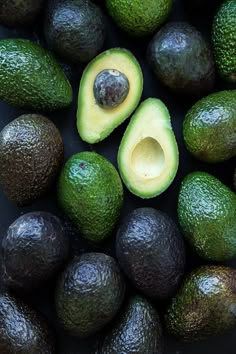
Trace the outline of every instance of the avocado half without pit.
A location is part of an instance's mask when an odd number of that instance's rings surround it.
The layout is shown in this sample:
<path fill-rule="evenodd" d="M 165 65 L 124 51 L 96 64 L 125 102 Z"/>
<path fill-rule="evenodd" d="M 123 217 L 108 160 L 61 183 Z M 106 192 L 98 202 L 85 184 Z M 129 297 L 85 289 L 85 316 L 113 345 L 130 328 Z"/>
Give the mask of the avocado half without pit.
<path fill-rule="evenodd" d="M 104 139 L 118 126 L 126 119 L 130 116 L 137 106 L 141 97 L 143 89 L 143 78 L 142 71 L 138 62 L 131 52 L 127 50 L 119 48 L 113 48 L 102 53 L 92 60 L 85 69 L 81 78 L 78 101 L 77 122 L 78 131 L 82 140 L 91 144 L 96 143 Z"/>
<path fill-rule="evenodd" d="M 152 198 L 162 193 L 169 187 L 176 175 L 179 162 L 179 158 L 178 147 L 172 127 L 169 113 L 167 108 L 161 100 L 154 98 L 149 98 L 142 103 L 133 116 L 126 130 L 121 142 L 118 154 L 118 165 L 121 176 L 127 188 L 134 194 L 142 198 Z"/>

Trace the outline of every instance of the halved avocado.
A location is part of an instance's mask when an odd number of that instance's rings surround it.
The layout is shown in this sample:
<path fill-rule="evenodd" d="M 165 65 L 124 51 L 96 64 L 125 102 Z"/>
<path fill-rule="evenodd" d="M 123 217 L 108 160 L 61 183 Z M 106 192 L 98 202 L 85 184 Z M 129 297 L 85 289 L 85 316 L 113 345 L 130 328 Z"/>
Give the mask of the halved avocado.
<path fill-rule="evenodd" d="M 119 48 L 113 48 L 102 53 L 92 60 L 85 69 L 81 78 L 78 101 L 77 122 L 78 131 L 82 140 L 91 144 L 96 143 L 104 139 L 118 126 L 126 119 L 130 116 L 137 106 L 141 98 L 143 87 L 143 77 L 141 68 L 138 62 L 131 52 L 127 50 Z"/>
<path fill-rule="evenodd" d="M 121 176 L 127 188 L 134 194 L 142 198 L 152 198 L 162 193 L 169 187 L 176 175 L 179 162 L 179 158 L 178 147 L 172 127 L 169 113 L 167 108 L 161 100 L 154 98 L 149 98 L 143 102 L 134 114 L 125 132 L 120 145 L 118 155 L 118 165 Z"/>

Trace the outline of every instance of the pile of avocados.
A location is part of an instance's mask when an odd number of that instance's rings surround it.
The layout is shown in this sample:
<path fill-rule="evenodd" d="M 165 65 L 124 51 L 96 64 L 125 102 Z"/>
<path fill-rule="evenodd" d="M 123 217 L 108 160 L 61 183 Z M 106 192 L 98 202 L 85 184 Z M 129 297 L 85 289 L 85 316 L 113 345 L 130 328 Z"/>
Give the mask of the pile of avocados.
<path fill-rule="evenodd" d="M 194 0 L 190 1 L 180 0 L 103 0 L 1 0 L 0 5 L 0 110 L 1 114 L 0 149 L 0 231 L 0 354 L 200 354 L 235 354 L 235 346 L 211 345 L 236 326 L 236 188 L 236 0 Z M 199 25 L 203 18 L 205 25 Z"/>

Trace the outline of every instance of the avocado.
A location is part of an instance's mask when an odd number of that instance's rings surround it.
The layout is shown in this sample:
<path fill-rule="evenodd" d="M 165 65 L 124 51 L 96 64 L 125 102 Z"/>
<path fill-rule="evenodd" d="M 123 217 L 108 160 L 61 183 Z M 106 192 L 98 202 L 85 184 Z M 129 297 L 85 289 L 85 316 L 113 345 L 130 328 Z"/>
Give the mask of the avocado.
<path fill-rule="evenodd" d="M 96 143 L 104 139 L 134 111 L 140 100 L 143 89 L 143 77 L 141 68 L 138 62 L 130 51 L 120 48 L 112 48 L 100 54 L 88 64 L 83 73 L 80 83 L 78 102 L 77 122 L 77 126 L 81 139 L 91 144 Z"/>
<path fill-rule="evenodd" d="M 82 337 L 90 336 L 101 329 L 114 318 L 122 304 L 125 292 L 125 281 L 114 258 L 101 253 L 85 253 L 72 261 L 67 267 L 59 279 L 56 291 L 56 309 L 59 320 L 65 330 L 73 336 Z"/>
<path fill-rule="evenodd" d="M 105 338 L 102 344 L 100 344 L 99 348 L 96 352 L 96 354 L 138 354 L 149 354 L 153 353 L 158 354 L 163 354 L 163 344 L 161 323 L 157 312 L 153 305 L 140 295 L 135 295 L 131 297 L 120 315 L 117 319 L 111 331 Z"/>
<path fill-rule="evenodd" d="M 229 159 L 236 155 L 236 90 L 230 90 L 228 91 L 221 91 L 205 97 L 199 101 L 188 111 L 183 124 L 183 135 L 186 147 L 191 154 L 200 160 L 211 163 L 221 162 Z"/>
<path fill-rule="evenodd" d="M 55 216 L 47 212 L 30 212 L 21 216 L 10 225 L 7 231 L 3 236 L 2 241 L 1 259 L 2 265 L 2 272 L 4 283 L 10 289 L 17 292 L 29 292 L 42 285 L 48 280 L 52 278 L 61 268 L 68 256 L 69 248 L 69 240 L 65 234 L 61 221 Z"/>
<path fill-rule="evenodd" d="M 176 291 L 184 273 L 185 263 L 185 250 L 184 243 L 177 226 L 171 218 L 163 212 L 150 208 L 138 208 L 126 216 L 121 224 L 116 237 L 116 253 L 120 266 L 136 287 L 147 296 L 156 299 L 165 299 L 172 296 Z"/>
<path fill-rule="evenodd" d="M 45 117 L 34 114 L 26 114 L 17 118 L 4 127 L 0 134 L 0 183 L 8 198 L 13 202 L 19 205 L 29 204 L 48 191 L 54 181 L 56 175 L 63 159 L 63 142 L 59 131 L 53 123 Z"/>
<path fill-rule="evenodd" d="M 118 221 L 123 203 L 123 187 L 118 173 L 113 165 L 104 157 L 94 152 L 81 152 L 74 155 L 67 161 L 60 174 L 58 185 L 58 201 L 60 206 L 68 217 L 72 220 L 82 236 L 91 241 L 100 242 L 109 236 L 113 231 Z"/>
<path fill-rule="evenodd" d="M 131 1 L 127 0 L 105 0 L 105 4 L 108 12 L 113 19 L 116 24 L 124 31 L 132 36 L 141 37 L 149 35 L 153 33 L 166 21 L 169 16 L 172 9 L 173 0 L 144 0 L 146 1 L 135 0 Z"/>
<path fill-rule="evenodd" d="M 184 22 L 170 22 L 161 28 L 150 42 L 147 53 L 147 59 L 156 76 L 160 82 L 176 93 L 188 95 L 204 95 L 213 89 L 215 78 L 215 72 L 213 56 L 211 49 L 209 45 L 198 30 L 189 24 Z"/>
<path fill-rule="evenodd" d="M 0 5 L 0 23 L 7 26 L 14 27 L 20 26 L 26 27 L 34 25 L 37 18 L 40 14 L 43 8 L 44 0 L 36 0 L 38 1 L 32 0 L 1 0 Z"/>
<path fill-rule="evenodd" d="M 56 354 L 54 340 L 46 322 L 31 308 L 19 299 L 5 292 L 0 294 L 0 350 L 1 354 Z"/>
<path fill-rule="evenodd" d="M 52 55 L 38 44 L 24 39 L 4 39 L 0 41 L 0 99 L 14 106 L 31 109 L 49 111 L 63 108 L 71 104 L 72 100 L 72 88 L 63 71 Z"/>
<path fill-rule="evenodd" d="M 212 38 L 215 57 L 217 68 L 220 75 L 223 79 L 229 82 L 236 83 L 236 0 L 225 0 L 219 8 L 215 16 L 213 24 L 212 33 Z"/>
<path fill-rule="evenodd" d="M 172 128 L 170 116 L 167 108 L 161 100 L 154 98 L 149 98 L 144 101 L 135 112 L 127 128 L 121 141 L 118 153 L 118 165 L 121 176 L 127 188 L 134 194 L 142 198 L 152 198 L 162 193 L 170 186 L 176 175 L 179 162 L 179 157 L 178 148 L 174 133 Z"/>
<path fill-rule="evenodd" d="M 90 61 L 95 56 L 100 52 L 103 46 L 107 31 L 106 26 L 105 18 L 100 8 L 89 0 L 49 0 L 45 12 L 44 32 L 47 42 L 52 50 L 64 59 L 76 64 Z"/>
<path fill-rule="evenodd" d="M 178 199 L 178 214 L 179 222 L 185 237 L 198 255 L 206 260 L 213 261 L 226 261 L 236 256 L 236 194 L 231 191 L 228 187 L 223 184 L 215 177 L 205 172 L 193 172 L 186 176 L 182 182 Z"/>
<path fill-rule="evenodd" d="M 176 296 L 173 299 L 167 310 L 165 318 L 166 327 L 169 332 L 180 339 L 186 341 L 192 341 L 203 340 L 210 336 L 219 335 L 236 324 L 235 308 L 236 304 L 236 296 L 235 287 L 236 271 L 230 268 L 221 266 L 202 266 L 191 273 L 185 280 Z"/>

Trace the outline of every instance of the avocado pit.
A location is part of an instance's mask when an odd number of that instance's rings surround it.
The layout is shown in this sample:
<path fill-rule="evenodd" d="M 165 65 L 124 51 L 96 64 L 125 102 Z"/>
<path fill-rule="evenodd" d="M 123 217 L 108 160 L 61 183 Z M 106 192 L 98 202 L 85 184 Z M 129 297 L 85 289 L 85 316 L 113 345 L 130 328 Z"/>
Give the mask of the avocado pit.
<path fill-rule="evenodd" d="M 128 95 L 129 91 L 129 83 L 128 79 L 126 75 L 117 70 L 113 69 L 107 69 L 100 72 L 97 76 L 94 82 L 94 94 L 96 101 L 98 105 L 105 109 L 111 109 L 116 107 L 120 105 L 125 100 Z"/>

